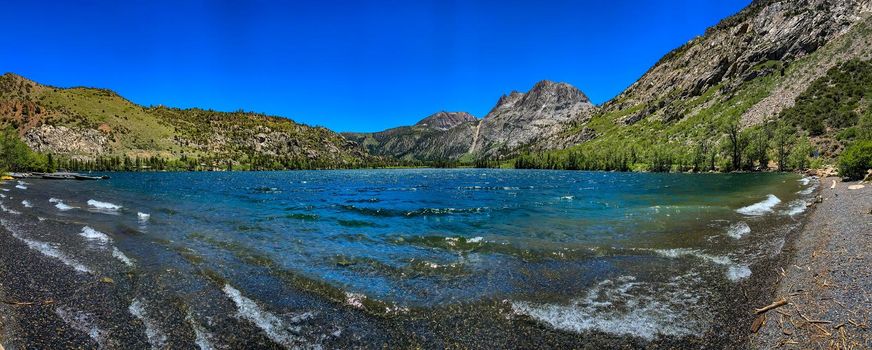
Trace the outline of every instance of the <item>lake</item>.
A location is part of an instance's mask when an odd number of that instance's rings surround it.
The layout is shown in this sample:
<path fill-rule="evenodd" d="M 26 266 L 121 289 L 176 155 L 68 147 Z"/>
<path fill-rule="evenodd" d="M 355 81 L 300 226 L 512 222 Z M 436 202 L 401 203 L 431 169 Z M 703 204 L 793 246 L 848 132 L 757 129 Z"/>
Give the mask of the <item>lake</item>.
<path fill-rule="evenodd" d="M 71 302 L 57 313 L 88 315 L 93 329 L 109 329 L 115 323 L 138 319 L 146 329 L 141 337 L 153 344 L 224 344 L 298 347 L 401 346 L 445 347 L 454 344 L 483 347 L 589 344 L 664 344 L 689 337 L 715 337 L 726 344 L 734 339 L 720 333 L 738 317 L 747 322 L 747 303 L 769 298 L 752 295 L 771 286 L 771 266 L 799 226 L 818 180 L 791 174 L 669 174 L 467 169 L 422 169 L 414 170 L 182 173 L 114 173 L 111 180 L 90 182 L 28 180 L 3 184 L 1 223 L 14 237 L 67 273 L 85 279 L 111 275 L 120 312 L 91 310 Z"/>

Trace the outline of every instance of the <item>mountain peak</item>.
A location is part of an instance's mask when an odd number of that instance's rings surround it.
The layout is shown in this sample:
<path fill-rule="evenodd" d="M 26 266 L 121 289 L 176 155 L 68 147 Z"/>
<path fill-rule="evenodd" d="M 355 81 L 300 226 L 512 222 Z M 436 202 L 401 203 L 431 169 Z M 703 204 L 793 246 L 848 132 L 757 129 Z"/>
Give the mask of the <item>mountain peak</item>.
<path fill-rule="evenodd" d="M 440 111 L 425 118 L 414 125 L 419 126 L 423 126 L 440 129 L 449 129 L 461 124 L 478 120 L 473 116 L 466 112 L 452 112 Z"/>

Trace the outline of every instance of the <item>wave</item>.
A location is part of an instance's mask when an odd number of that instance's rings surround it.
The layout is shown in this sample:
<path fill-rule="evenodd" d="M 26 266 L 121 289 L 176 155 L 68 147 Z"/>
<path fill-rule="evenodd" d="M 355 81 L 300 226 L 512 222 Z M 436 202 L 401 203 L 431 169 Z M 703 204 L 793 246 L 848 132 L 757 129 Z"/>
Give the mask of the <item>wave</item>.
<path fill-rule="evenodd" d="M 818 186 L 816 185 L 814 185 L 807 188 L 796 192 L 796 194 L 805 195 L 809 195 L 813 193 L 816 190 Z"/>
<path fill-rule="evenodd" d="M 2 190 L 4 192 L 10 192 L 10 190 L 5 188 L 1 189 L 0 190 Z"/>
<path fill-rule="evenodd" d="M 87 201 L 87 204 L 92 207 L 98 209 L 103 210 L 116 211 L 121 209 L 122 207 L 113 203 L 103 202 L 91 199 Z"/>
<path fill-rule="evenodd" d="M 17 215 L 21 215 L 21 212 L 11 209 L 2 204 L 0 204 L 0 210 L 1 210 L 10 214 Z"/>
<path fill-rule="evenodd" d="M 0 198 L 6 198 L 8 197 L 4 194 L 0 194 Z"/>
<path fill-rule="evenodd" d="M 297 335 L 302 329 L 298 326 L 288 325 L 273 314 L 260 308 L 254 301 L 242 295 L 240 291 L 225 283 L 222 291 L 237 305 L 237 317 L 250 321 L 263 331 L 267 336 L 271 340 L 282 346 L 295 348 L 306 344 L 303 338 Z M 293 323 L 298 323 L 315 316 L 310 312 L 293 315 L 290 320 Z"/>
<path fill-rule="evenodd" d="M 694 321 L 695 317 L 708 313 L 701 302 L 706 297 L 693 293 L 689 293 L 690 284 L 699 284 L 696 275 L 676 276 L 667 283 L 638 282 L 634 276 L 624 276 L 611 280 L 605 280 L 594 286 L 583 297 L 570 301 L 567 305 L 553 304 L 539 304 L 522 301 L 510 301 L 513 314 L 527 316 L 558 329 L 580 333 L 593 330 L 620 335 L 636 336 L 650 341 L 661 335 L 678 336 L 703 333 L 705 325 Z"/>
<path fill-rule="evenodd" d="M 66 211 L 77 208 L 78 207 L 74 207 L 64 204 L 66 203 L 60 202 L 59 202 L 55 204 L 55 206 L 58 210 L 65 211 Z"/>
<path fill-rule="evenodd" d="M 798 199 L 790 202 L 787 209 L 782 212 L 784 215 L 794 216 L 805 212 L 807 205 L 805 201 L 801 199 Z"/>
<path fill-rule="evenodd" d="M 68 325 L 73 329 L 86 334 L 98 344 L 97 348 L 101 349 L 106 348 L 107 332 L 98 328 L 93 321 L 93 316 L 87 314 L 83 312 L 69 309 L 65 307 L 59 307 L 55 309 L 55 313 Z"/>
<path fill-rule="evenodd" d="M 17 185 L 14 187 L 22 190 L 27 190 L 28 188 L 29 187 L 20 184 L 18 185 Z"/>
<path fill-rule="evenodd" d="M 131 315 L 140 320 L 144 324 L 146 337 L 152 349 L 160 349 L 166 347 L 167 337 L 158 326 L 156 322 L 151 318 L 149 316 L 142 301 L 138 298 L 133 300 L 128 309 Z"/>
<path fill-rule="evenodd" d="M 133 267 L 134 265 L 133 261 L 128 257 L 121 251 L 116 247 L 113 247 L 112 256 L 122 262 L 126 265 L 130 267 Z"/>
<path fill-rule="evenodd" d="M 33 206 L 31 202 L 27 200 L 24 200 L 20 203 L 26 208 L 32 208 Z"/>
<path fill-rule="evenodd" d="M 143 224 L 147 223 L 148 222 L 150 218 L 150 214 L 139 212 L 137 212 L 137 217 L 140 223 Z"/>
<path fill-rule="evenodd" d="M 773 212 L 773 208 L 778 204 L 781 203 L 781 200 L 773 194 L 769 194 L 766 199 L 760 202 L 744 207 L 740 208 L 735 211 L 739 213 L 750 216 L 760 216 L 769 213 Z"/>
<path fill-rule="evenodd" d="M 425 208 L 408 211 L 392 209 L 361 207 L 350 205 L 339 205 L 338 207 L 344 210 L 363 215 L 379 217 L 409 217 L 432 216 L 438 216 L 458 214 L 473 214 L 485 212 L 490 209 L 488 207 L 468 208 Z"/>
<path fill-rule="evenodd" d="M 693 249 L 681 248 L 677 248 L 673 249 L 653 249 L 652 251 L 659 255 L 670 258 L 693 257 L 707 261 L 719 265 L 727 267 L 727 278 L 734 282 L 750 277 L 751 273 L 750 268 L 746 265 L 735 263 L 730 258 L 723 256 L 715 256 L 703 253 Z"/>
<path fill-rule="evenodd" d="M 187 322 L 191 325 L 195 335 L 194 343 L 202 350 L 211 350 L 216 348 L 213 344 L 213 340 L 214 336 L 206 331 L 199 323 L 197 323 L 190 311 L 188 311 L 185 318 Z"/>
<path fill-rule="evenodd" d="M 739 239 L 748 234 L 751 233 L 751 229 L 746 222 L 739 222 L 731 225 L 727 230 L 727 235 L 736 239 Z"/>
<path fill-rule="evenodd" d="M 811 177 L 804 177 L 798 180 L 801 184 L 805 186 L 809 184 L 813 178 Z"/>
<path fill-rule="evenodd" d="M 106 244 L 112 241 L 107 235 L 88 226 L 84 226 L 79 234 L 81 236 L 91 241 L 96 241 L 102 244 Z"/>
<path fill-rule="evenodd" d="M 26 238 L 17 233 L 17 230 L 4 220 L 0 220 L 0 224 L 10 232 L 12 236 L 21 241 L 30 248 L 39 252 L 46 256 L 56 259 L 78 271 L 86 273 L 91 273 L 92 271 L 87 267 L 81 263 L 65 254 L 53 246 L 48 243 Z"/>

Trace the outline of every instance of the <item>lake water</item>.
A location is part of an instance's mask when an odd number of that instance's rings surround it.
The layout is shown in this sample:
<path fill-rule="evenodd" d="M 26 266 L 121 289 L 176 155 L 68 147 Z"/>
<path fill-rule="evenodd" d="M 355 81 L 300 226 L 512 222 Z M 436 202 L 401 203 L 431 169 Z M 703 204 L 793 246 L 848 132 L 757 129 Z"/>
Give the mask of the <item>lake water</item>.
<path fill-rule="evenodd" d="M 154 321 L 152 332 L 190 326 L 203 342 L 232 343 L 228 332 L 241 324 L 266 341 L 290 347 L 307 345 L 348 346 L 387 344 L 446 346 L 452 342 L 481 344 L 474 334 L 493 334 L 494 346 L 524 344 L 501 329 L 522 329 L 534 339 L 542 333 L 568 340 L 598 335 L 643 343 L 658 339 L 713 334 L 729 310 L 749 297 L 736 296 L 782 251 L 786 238 L 798 228 L 817 181 L 790 174 L 666 174 L 456 169 L 220 173 L 118 173 L 109 181 L 81 182 L 30 180 L 3 184 L 2 225 L 23 243 L 71 273 L 86 276 L 115 275 L 122 293 L 131 301 L 130 314 L 151 308 L 184 315 Z"/>

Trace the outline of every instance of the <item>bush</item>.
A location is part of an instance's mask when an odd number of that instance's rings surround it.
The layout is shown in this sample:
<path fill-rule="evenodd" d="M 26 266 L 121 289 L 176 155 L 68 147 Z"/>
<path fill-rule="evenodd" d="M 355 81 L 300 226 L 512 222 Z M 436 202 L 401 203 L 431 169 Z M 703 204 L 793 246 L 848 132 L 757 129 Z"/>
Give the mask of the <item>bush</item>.
<path fill-rule="evenodd" d="M 839 160 L 839 171 L 841 176 L 850 179 L 859 179 L 863 177 L 868 169 L 872 169 L 872 141 L 859 141 L 852 144 L 844 151 L 842 153 Z"/>

